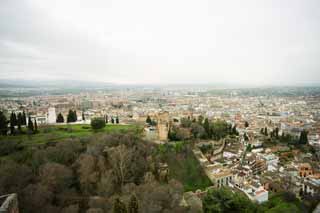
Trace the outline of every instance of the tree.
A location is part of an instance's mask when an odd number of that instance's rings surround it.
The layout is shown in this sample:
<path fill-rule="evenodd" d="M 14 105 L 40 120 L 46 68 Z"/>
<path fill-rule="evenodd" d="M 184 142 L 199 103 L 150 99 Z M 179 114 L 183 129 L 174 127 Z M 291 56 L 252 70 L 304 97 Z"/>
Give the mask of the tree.
<path fill-rule="evenodd" d="M 25 111 L 23 111 L 22 116 L 22 125 L 26 125 L 27 121 L 27 119 Z"/>
<path fill-rule="evenodd" d="M 186 128 L 179 127 L 175 126 L 172 126 L 172 129 L 171 127 L 168 133 L 168 136 L 169 140 L 174 141 L 181 141 L 186 140 L 191 138 L 191 132 Z M 194 129 L 194 135 L 197 135 L 196 131 L 198 130 Z M 200 126 L 203 128 L 201 125 Z"/>
<path fill-rule="evenodd" d="M 73 122 L 73 111 L 71 110 L 69 110 L 67 117 L 67 123 Z"/>
<path fill-rule="evenodd" d="M 0 113 L 0 130 L 2 135 L 7 135 L 8 128 L 8 124 L 7 119 L 3 112 L 1 110 Z"/>
<path fill-rule="evenodd" d="M 211 134 L 210 127 L 209 119 L 207 117 L 204 122 L 203 126 L 208 137 L 209 138 L 211 138 Z"/>
<path fill-rule="evenodd" d="M 199 117 L 198 115 L 198 122 L 201 126 L 202 125 L 204 118 L 201 114 Z"/>
<path fill-rule="evenodd" d="M 116 124 L 119 124 L 119 117 L 117 115 L 116 120 Z"/>
<path fill-rule="evenodd" d="M 126 206 L 119 198 L 116 198 L 114 204 L 113 209 L 113 213 L 127 213 Z"/>
<path fill-rule="evenodd" d="M 268 136 L 268 130 L 266 126 L 264 130 L 264 135 L 267 136 Z"/>
<path fill-rule="evenodd" d="M 69 187 L 73 184 L 73 174 L 71 169 L 63 165 L 56 163 L 46 163 L 40 167 L 39 174 L 41 182 L 44 185 L 51 191 L 56 193 L 60 193 L 61 192 L 65 189 Z"/>
<path fill-rule="evenodd" d="M 249 127 L 249 124 L 246 120 L 245 122 L 245 126 L 246 128 Z"/>
<path fill-rule="evenodd" d="M 148 114 L 146 121 L 147 124 L 151 125 L 152 123 L 152 121 L 149 115 Z"/>
<path fill-rule="evenodd" d="M 37 121 L 38 120 L 34 119 L 34 133 L 37 133 L 38 132 L 38 128 Z"/>
<path fill-rule="evenodd" d="M 10 116 L 10 133 L 11 135 L 15 135 L 15 127 L 17 122 L 16 115 L 13 111 Z"/>
<path fill-rule="evenodd" d="M 230 134 L 230 130 L 229 125 L 226 121 L 222 120 L 216 120 L 218 121 L 211 122 L 210 127 L 210 133 L 215 140 L 219 140 L 225 137 L 229 134 Z"/>
<path fill-rule="evenodd" d="M 21 133 L 21 127 L 23 124 L 23 116 L 21 112 L 19 112 L 17 118 L 17 123 L 18 129 Z"/>
<path fill-rule="evenodd" d="M 133 194 L 132 196 L 131 194 L 131 196 L 128 207 L 128 213 L 137 213 L 139 212 L 138 203 L 137 197 Z"/>
<path fill-rule="evenodd" d="M 85 121 L 85 115 L 83 111 L 82 114 L 82 120 Z"/>
<path fill-rule="evenodd" d="M 81 190 L 84 194 L 88 194 L 95 193 L 97 189 L 96 188 L 96 183 L 98 182 L 99 178 L 97 170 L 97 159 L 95 156 L 88 154 L 81 154 L 77 160 L 76 163 L 78 169 L 77 170 L 77 174 L 80 184 Z"/>
<path fill-rule="evenodd" d="M 180 122 L 180 126 L 184 128 L 189 128 L 191 125 L 192 121 L 186 118 L 181 118 Z"/>
<path fill-rule="evenodd" d="M 117 183 L 120 188 L 121 189 L 131 176 L 130 168 L 129 167 L 132 162 L 133 152 L 133 151 L 125 146 L 126 145 L 121 144 L 116 147 L 111 148 L 107 150 L 110 162 L 111 165 L 116 178 L 115 182 Z"/>
<path fill-rule="evenodd" d="M 96 130 L 104 128 L 106 125 L 104 118 L 93 118 L 91 121 L 91 125 L 92 129 Z"/>
<path fill-rule="evenodd" d="M 105 118 L 105 123 L 107 124 L 109 122 L 108 115 L 106 115 Z"/>
<path fill-rule="evenodd" d="M 239 193 L 234 193 L 229 189 L 225 188 L 221 188 L 219 189 L 210 189 L 205 197 L 204 196 L 203 203 L 203 209 L 204 213 L 221 212 L 255 212 L 257 208 L 257 206 L 246 197 L 243 195 Z"/>
<path fill-rule="evenodd" d="M 34 126 L 30 116 L 29 115 L 28 122 L 28 129 L 29 133 L 33 133 L 34 131 Z"/>
<path fill-rule="evenodd" d="M 75 123 L 78 119 L 77 118 L 77 114 L 75 109 L 73 112 L 73 119 Z"/>
<path fill-rule="evenodd" d="M 64 118 L 62 114 L 63 113 L 59 113 L 56 120 L 57 123 L 64 123 Z"/>
<path fill-rule="evenodd" d="M 275 129 L 275 136 L 278 140 L 279 136 L 279 128 L 277 126 Z"/>
<path fill-rule="evenodd" d="M 32 171 L 29 167 L 24 164 L 17 163 L 13 161 L 9 160 L 7 161 L 3 161 L 0 165 L 0 192 L 4 194 L 10 193 L 14 192 L 19 193 L 26 185 L 32 181 L 33 177 Z"/>
<path fill-rule="evenodd" d="M 75 110 L 73 111 L 74 110 L 69 110 L 67 117 L 67 123 L 74 122 L 78 121 L 77 120 L 77 114 Z"/>
<path fill-rule="evenodd" d="M 111 121 L 111 123 L 114 124 L 115 122 L 114 118 L 112 116 Z"/>
<path fill-rule="evenodd" d="M 239 131 L 238 133 L 236 126 L 237 128 L 236 123 L 232 128 L 232 133 L 230 134 L 235 135 L 239 135 Z"/>
<path fill-rule="evenodd" d="M 308 131 L 304 130 L 302 130 L 300 134 L 299 143 L 300 144 L 307 144 L 308 142 Z"/>
<path fill-rule="evenodd" d="M 35 184 L 33 183 L 28 184 L 23 190 L 21 194 L 19 194 L 19 210 L 21 210 L 21 212 L 34 212 L 35 209 L 41 209 L 41 211 L 45 211 L 46 208 L 51 205 L 51 201 L 52 202 L 54 198 L 54 194 L 45 186 L 44 185 L 39 183 Z"/>
<path fill-rule="evenodd" d="M 12 124 L 13 127 L 17 125 L 17 121 L 16 114 L 13 112 L 12 111 L 10 118 L 10 127 Z"/>
<path fill-rule="evenodd" d="M 191 126 L 191 133 L 192 133 L 194 138 L 199 138 L 197 139 L 203 138 L 207 135 L 206 132 L 205 128 L 200 125 L 201 124 L 196 123 L 192 123 Z"/>
<path fill-rule="evenodd" d="M 176 134 L 177 140 L 182 141 L 186 140 L 191 138 L 191 135 L 189 130 L 185 128 L 177 128 L 176 130 Z"/>

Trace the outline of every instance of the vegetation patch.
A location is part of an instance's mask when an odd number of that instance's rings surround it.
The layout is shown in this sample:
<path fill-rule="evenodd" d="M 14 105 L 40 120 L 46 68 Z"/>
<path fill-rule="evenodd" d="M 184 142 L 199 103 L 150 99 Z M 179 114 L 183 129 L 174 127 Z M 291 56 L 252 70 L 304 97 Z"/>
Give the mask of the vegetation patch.
<path fill-rule="evenodd" d="M 161 157 L 164 162 L 168 163 L 169 169 L 169 174 L 170 178 L 176 179 L 183 184 L 185 191 L 195 191 L 199 189 L 203 190 L 210 186 L 211 186 L 211 182 L 205 174 L 202 169 L 198 161 L 195 157 L 193 153 L 189 144 L 185 142 L 173 142 L 175 143 L 166 144 L 159 146 L 159 152 L 161 153 Z"/>

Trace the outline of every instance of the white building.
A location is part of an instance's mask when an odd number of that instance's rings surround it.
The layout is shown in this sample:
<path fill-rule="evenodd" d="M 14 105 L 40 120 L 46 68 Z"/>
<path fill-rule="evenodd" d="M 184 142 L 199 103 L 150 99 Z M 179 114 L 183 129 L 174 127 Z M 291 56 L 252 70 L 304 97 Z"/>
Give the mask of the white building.
<path fill-rule="evenodd" d="M 251 200 L 255 201 L 259 203 L 262 203 L 268 201 L 268 191 L 266 190 L 261 186 L 257 187 L 250 185 L 241 189 L 248 197 Z"/>
<path fill-rule="evenodd" d="M 263 155 L 263 158 L 266 162 L 268 172 L 269 171 L 276 171 L 278 168 L 279 157 L 272 153 L 271 154 L 265 155 Z"/>
<path fill-rule="evenodd" d="M 47 119 L 49 124 L 53 124 L 56 123 L 56 112 L 54 107 L 50 107 L 49 109 L 48 107 L 48 119 Z"/>

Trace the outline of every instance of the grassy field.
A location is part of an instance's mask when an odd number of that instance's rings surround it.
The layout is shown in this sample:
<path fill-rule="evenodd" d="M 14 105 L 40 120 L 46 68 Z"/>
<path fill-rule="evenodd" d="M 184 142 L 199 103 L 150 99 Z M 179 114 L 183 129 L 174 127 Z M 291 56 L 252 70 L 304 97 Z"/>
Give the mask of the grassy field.
<path fill-rule="evenodd" d="M 69 125 L 65 125 L 51 126 L 45 126 L 39 127 L 39 132 L 36 134 L 27 135 L 29 134 L 24 134 L 13 136 L 1 136 L 0 141 L 11 141 L 22 142 L 20 143 L 27 146 L 30 145 L 39 145 L 44 144 L 50 142 L 58 142 L 63 139 L 69 138 L 80 137 L 84 137 L 99 133 L 124 132 L 130 130 L 134 130 L 139 127 L 132 125 L 108 125 L 103 129 L 96 131 L 92 130 L 90 125 L 83 124 Z"/>

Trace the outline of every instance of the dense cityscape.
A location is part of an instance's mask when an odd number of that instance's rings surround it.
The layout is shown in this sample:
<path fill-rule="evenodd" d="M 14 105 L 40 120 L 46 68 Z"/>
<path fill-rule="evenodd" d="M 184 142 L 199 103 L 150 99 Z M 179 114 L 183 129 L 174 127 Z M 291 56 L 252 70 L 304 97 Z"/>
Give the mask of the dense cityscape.
<path fill-rule="evenodd" d="M 153 87 L 148 86 L 134 87 L 95 89 L 55 95 L 18 96 L 1 98 L 1 131 L 3 135 L 1 139 L 1 155 L 6 158 L 16 152 L 25 152 L 25 145 L 35 146 L 34 138 L 44 134 L 45 142 L 40 149 L 46 149 L 61 139 L 51 135 L 53 131 L 65 131 L 71 133 L 65 138 L 83 137 L 76 134 L 77 128 L 86 129 L 90 127 L 96 129 L 112 127 L 126 127 L 131 126 L 137 128 L 141 139 L 163 152 L 153 164 L 157 164 L 157 170 L 151 170 L 158 181 L 168 183 L 174 179 L 183 185 L 179 200 L 171 211 L 194 212 L 215 212 L 210 206 L 210 190 L 225 189 L 245 197 L 252 203 L 263 205 L 279 195 L 300 204 L 280 204 L 265 208 L 282 210 L 305 211 L 312 212 L 320 198 L 320 100 L 318 87 L 302 87 L 254 88 L 230 89 L 202 87 Z M 176 150 L 176 159 L 188 164 L 177 157 L 183 152 L 185 158 L 193 158 L 195 168 L 176 167 L 172 161 L 172 149 Z M 177 175 L 179 169 L 186 170 L 191 179 Z M 95 192 L 86 199 L 104 199 L 106 194 L 98 196 Z M 153 207 L 143 204 L 141 212 L 150 212 Z M 83 205 L 71 200 L 79 208 Z M 94 212 L 95 205 L 86 212 Z M 109 209 L 102 206 L 101 211 Z M 41 192 L 34 188 L 36 194 Z M 81 188 L 80 193 L 86 194 Z M 52 160 L 56 163 L 61 160 Z M 6 120 L 5 127 L 2 123 Z M 12 143 L 9 148 L 7 143 Z M 120 151 L 126 153 L 126 149 Z M 138 180 L 137 185 L 142 184 Z M 72 204 L 70 208 L 76 208 Z M 19 193 L 15 194 L 19 198 Z"/>

